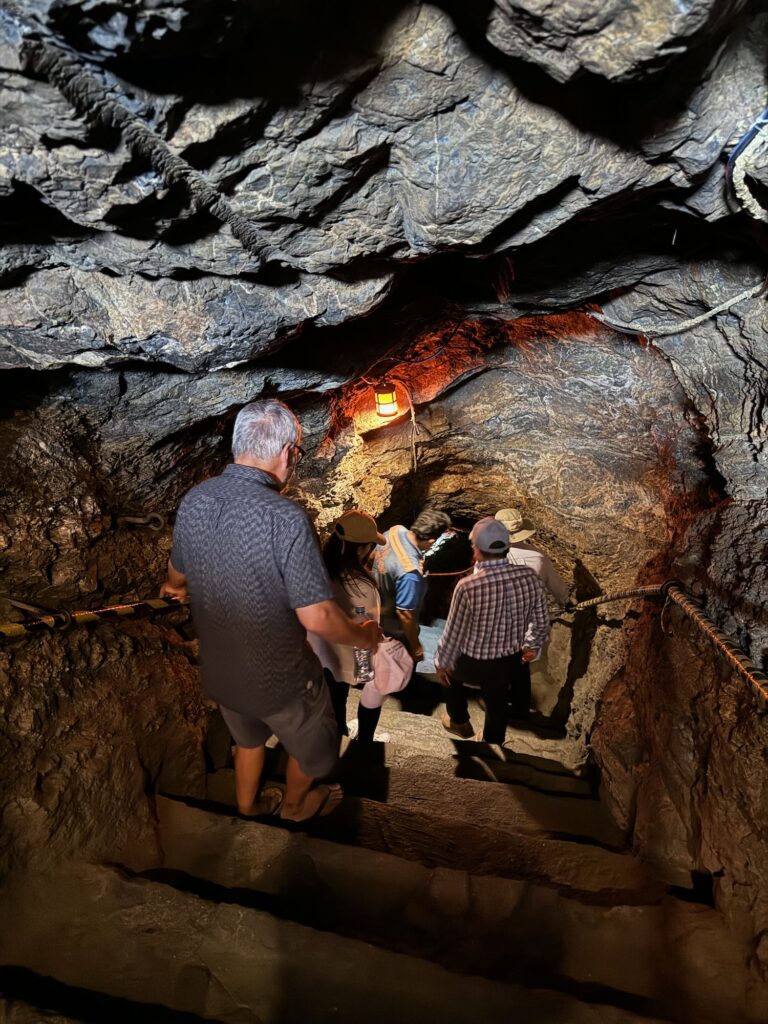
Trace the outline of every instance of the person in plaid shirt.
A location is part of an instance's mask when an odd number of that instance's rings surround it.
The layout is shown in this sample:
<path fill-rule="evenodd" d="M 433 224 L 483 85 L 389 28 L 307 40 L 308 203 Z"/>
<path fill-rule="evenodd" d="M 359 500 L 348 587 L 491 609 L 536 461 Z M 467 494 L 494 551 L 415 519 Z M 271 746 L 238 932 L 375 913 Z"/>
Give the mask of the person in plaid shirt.
<path fill-rule="evenodd" d="M 501 744 L 505 738 L 507 715 L 507 696 L 511 685 L 512 693 L 522 688 L 522 666 L 535 659 L 549 634 L 549 618 L 544 590 L 534 570 L 506 562 L 510 536 L 503 523 L 489 516 L 477 522 L 470 534 L 477 571 L 461 580 L 455 589 L 445 630 L 437 648 L 435 662 L 438 680 L 449 689 L 446 699 L 447 712 L 441 721 L 446 730 L 464 739 L 475 738 L 462 683 L 479 685 L 485 702 L 485 719 L 483 731 L 477 735 L 478 741 Z M 527 717 L 529 708 L 522 709 L 521 717 Z"/>

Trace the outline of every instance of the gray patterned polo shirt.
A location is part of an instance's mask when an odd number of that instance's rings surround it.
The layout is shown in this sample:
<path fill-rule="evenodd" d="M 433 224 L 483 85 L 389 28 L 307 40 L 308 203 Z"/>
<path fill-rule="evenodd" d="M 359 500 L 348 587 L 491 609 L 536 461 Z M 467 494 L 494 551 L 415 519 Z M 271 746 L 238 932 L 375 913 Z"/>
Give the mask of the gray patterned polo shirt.
<path fill-rule="evenodd" d="M 177 516 L 171 560 L 175 569 L 187 577 L 193 616 L 200 640 L 204 692 L 227 708 L 257 718 L 276 713 L 301 694 L 309 680 L 317 679 L 322 668 L 306 642 L 306 633 L 295 613 L 296 609 L 334 598 L 313 527 L 305 511 L 278 492 L 270 475 L 250 467 L 231 463 L 222 474 L 193 487 L 182 500 Z"/>

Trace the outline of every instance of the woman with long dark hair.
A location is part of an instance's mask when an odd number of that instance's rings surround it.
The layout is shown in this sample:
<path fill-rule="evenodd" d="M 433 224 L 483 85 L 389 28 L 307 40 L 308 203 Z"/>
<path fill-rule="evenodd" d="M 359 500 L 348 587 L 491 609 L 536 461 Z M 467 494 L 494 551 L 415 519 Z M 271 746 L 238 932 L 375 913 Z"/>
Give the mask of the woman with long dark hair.
<path fill-rule="evenodd" d="M 355 618 L 380 620 L 380 600 L 375 580 L 367 566 L 376 545 L 385 543 L 373 517 L 359 510 L 351 510 L 340 517 L 323 548 L 323 556 L 338 603 L 347 614 Z M 363 691 L 358 709 L 356 739 L 363 742 L 372 742 L 380 716 L 383 697 L 373 686 L 373 664 L 367 660 L 368 653 L 346 646 L 328 643 L 315 634 L 309 633 L 307 638 L 323 666 L 340 734 L 350 735 L 346 719 L 346 707 L 350 686 L 361 686 Z"/>

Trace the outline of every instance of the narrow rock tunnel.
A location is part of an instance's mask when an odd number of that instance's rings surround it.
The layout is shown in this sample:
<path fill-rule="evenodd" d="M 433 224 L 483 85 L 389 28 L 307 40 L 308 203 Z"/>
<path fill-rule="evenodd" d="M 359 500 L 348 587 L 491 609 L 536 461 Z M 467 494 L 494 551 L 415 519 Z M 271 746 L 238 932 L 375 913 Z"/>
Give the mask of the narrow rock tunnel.
<path fill-rule="evenodd" d="M 766 4 L 739 0 L 542 5 L 530 0 L 373 5 L 233 0 L 230 4 L 0 0 L 0 119 L 0 694 L 0 1021 L 389 1021 L 756 1024 L 768 1019 L 768 882 L 765 827 L 768 682 L 766 400 Z M 374 743 L 338 736 L 340 807 L 301 823 L 237 814 L 231 734 L 201 683 L 200 624 L 187 606 L 159 600 L 182 498 L 231 464 L 233 424 L 243 406 L 278 397 L 299 417 L 303 455 L 281 495 L 306 513 L 321 543 L 350 508 L 369 512 L 382 530 L 411 525 L 423 509 L 446 512 L 453 526 L 423 558 L 428 586 L 419 618 L 424 652 L 405 688 L 386 699 Z M 550 638 L 531 668 L 530 718 L 508 722 L 504 744 L 484 742 L 482 693 L 468 686 L 472 737 L 447 733 L 435 654 L 459 581 L 470 579 L 473 524 L 504 509 L 518 509 L 568 590 L 568 602 L 549 598 Z M 264 777 L 288 788 L 286 750 L 269 740 Z M 376 388 L 392 393 L 398 409 L 376 412 Z"/>

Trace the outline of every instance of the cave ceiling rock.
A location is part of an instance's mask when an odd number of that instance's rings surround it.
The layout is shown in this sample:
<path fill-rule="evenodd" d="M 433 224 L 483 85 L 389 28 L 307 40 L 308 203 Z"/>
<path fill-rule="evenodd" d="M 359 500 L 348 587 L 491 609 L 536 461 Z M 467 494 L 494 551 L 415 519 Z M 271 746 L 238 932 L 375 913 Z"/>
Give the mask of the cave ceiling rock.
<path fill-rule="evenodd" d="M 131 160 L 131 155 L 124 143 L 109 151 L 88 144 L 86 128 L 55 88 L 11 72 L 0 72 L 0 128 L 3 134 L 0 149 L 0 189 L 8 195 L 16 182 L 35 188 L 47 204 L 59 211 L 73 224 L 111 229 L 104 219 L 117 206 L 127 206 L 139 202 L 157 186 L 157 175 L 133 176 L 126 182 L 118 182 L 118 177 Z"/>
<path fill-rule="evenodd" d="M 594 297 L 617 289 L 628 288 L 660 271 L 672 271 L 679 262 L 678 256 L 671 252 L 639 252 L 624 257 L 620 254 L 607 254 L 590 262 L 580 258 L 583 248 L 568 241 L 561 257 L 557 250 L 547 253 L 546 257 L 525 266 L 526 274 L 512 281 L 508 296 L 503 302 L 470 304 L 470 310 L 480 314 L 514 317 L 524 315 L 532 309 L 548 312 L 567 310 L 584 304 Z"/>
<path fill-rule="evenodd" d="M 214 104 L 194 103 L 184 110 L 180 122 L 168 139 L 169 147 L 180 156 L 186 156 L 191 148 L 215 141 L 221 142 L 223 136 L 236 130 L 244 132 L 257 115 L 266 107 L 266 100 L 258 97 L 250 98 L 237 97 Z"/>
<path fill-rule="evenodd" d="M 425 256 L 446 247 L 480 245 L 509 218 L 520 213 L 526 221 L 526 208 L 569 184 L 565 199 L 554 198 L 547 212 L 540 212 L 530 237 L 537 238 L 581 210 L 619 192 L 643 189 L 680 177 L 677 167 L 653 164 L 609 141 L 578 130 L 553 109 L 526 99 L 502 72 L 494 72 L 472 56 L 446 14 L 424 4 L 415 19 L 409 9 L 382 40 L 383 68 L 352 101 L 353 110 L 296 146 L 276 149 L 264 144 L 263 158 L 234 197 L 250 215 L 280 216 L 298 224 L 341 192 L 358 232 L 382 217 L 390 218 L 392 201 L 402 210 L 404 256 Z M 384 154 L 389 150 L 388 174 L 379 180 L 392 186 L 381 194 L 348 192 L 362 154 Z M 271 256 L 316 273 L 331 269 L 321 256 L 297 259 L 289 252 L 280 252 L 280 225 L 271 244 Z M 357 249 L 380 253 L 381 232 L 373 232 L 372 244 L 358 237 Z M 337 216 L 335 230 L 345 221 Z"/>
<path fill-rule="evenodd" d="M 15 243 L 0 246 L 0 278 L 21 269 L 50 269 L 60 267 L 96 272 L 105 270 L 120 276 L 136 274 L 157 278 L 172 277 L 180 271 L 228 277 L 255 274 L 261 266 L 262 260 L 252 256 L 232 235 L 228 226 L 223 225 L 221 229 L 196 240 L 172 245 L 159 239 L 140 239 L 118 233 L 93 232 L 82 238 L 59 238 L 53 242 Z"/>
<path fill-rule="evenodd" d="M 729 203 L 725 181 L 725 162 L 721 157 L 694 189 L 661 199 L 659 205 L 663 208 L 682 213 L 712 223 L 733 215 L 734 211 Z"/>
<path fill-rule="evenodd" d="M 7 368 L 29 366 L 44 370 L 71 364 L 98 367 L 135 359 L 169 364 L 183 370 L 216 369 L 253 359 L 274 349 L 277 341 L 294 335 L 303 324 L 333 325 L 370 311 L 386 293 L 391 282 L 389 276 L 346 282 L 328 277 L 301 275 L 296 282 L 279 288 L 258 283 L 210 276 L 184 281 L 168 279 L 157 282 L 139 275 L 115 276 L 62 268 L 31 273 L 23 282 L 0 291 L 0 366 Z"/>
<path fill-rule="evenodd" d="M 326 273 L 371 257 L 405 260 L 456 247 L 504 249 L 535 242 L 578 214 L 661 187 L 684 198 L 716 166 L 726 143 L 748 125 L 762 99 L 765 79 L 759 54 L 766 35 L 766 17 L 755 17 L 750 32 L 736 31 L 684 107 L 637 145 L 626 146 L 573 124 L 557 111 L 526 96 L 502 70 L 494 70 L 474 56 L 447 15 L 431 5 L 410 4 L 380 39 L 378 55 L 330 80 L 305 84 L 295 104 L 273 110 L 260 137 L 248 143 L 250 127 L 269 114 L 263 97 L 237 97 L 210 104 L 174 97 L 181 119 L 168 144 L 183 156 L 199 147 L 215 150 L 218 134 L 234 130 L 238 145 L 227 143 L 203 170 L 260 229 L 264 257 L 312 274 Z M 22 79 L 26 88 L 42 91 L 33 125 L 23 125 L 25 161 L 12 141 L 6 151 L 7 183 L 17 178 L 43 191 L 47 201 L 76 223 L 112 229 L 110 215 L 133 205 L 161 231 L 173 226 L 179 210 L 141 201 L 163 197 L 163 184 L 155 173 L 143 171 L 123 182 L 129 153 L 82 150 L 83 125 L 73 123 L 70 109 L 47 85 Z M 224 274 L 237 273 L 242 263 L 227 227 L 179 247 L 148 244 L 148 273 L 167 273 L 171 264 Z M 49 150 L 42 120 L 48 102 L 63 120 L 60 144 Z M 693 213 L 701 204 L 707 217 L 721 198 L 715 184 L 686 207 Z M 171 100 L 142 91 L 145 109 L 168 107 Z M 78 141 L 66 142 L 66 124 Z"/>
<path fill-rule="evenodd" d="M 447 16 L 432 6 L 421 5 L 415 18 L 411 7 L 390 28 L 381 45 L 382 68 L 352 100 L 351 109 L 303 140 L 268 138 L 251 148 L 250 157 L 257 165 L 236 188 L 233 201 L 253 218 L 277 218 L 269 244 L 270 257 L 318 274 L 332 268 L 339 255 L 389 252 L 399 258 L 421 256 L 452 246 L 483 246 L 498 231 L 495 248 L 534 242 L 585 209 L 611 198 L 669 185 L 688 190 L 717 159 L 730 136 L 751 118 L 744 101 L 754 106 L 764 87 L 764 73 L 757 57 L 759 46 L 743 32 L 712 65 L 711 74 L 683 111 L 665 121 L 662 139 L 646 139 L 647 153 L 574 127 L 562 114 L 523 95 L 503 72 L 491 70 L 472 55 Z M 294 241 L 318 210 L 323 210 L 327 239 L 322 249 Z M 387 158 L 387 171 L 368 178 L 364 170 Z M 231 157 L 216 172 L 231 173 Z M 343 234 L 343 244 L 333 245 L 333 233 Z M 337 196 L 343 196 L 343 206 L 333 209 Z M 504 223 L 515 218 L 508 233 Z M 308 231 L 320 231 L 311 221 Z M 387 220 L 386 231 L 376 225 Z"/>
<path fill-rule="evenodd" d="M 170 0 L 40 0 L 24 0 L 26 4 L 33 3 L 38 22 L 46 25 L 54 32 L 79 41 L 93 54 L 102 57 L 131 57 L 148 63 L 193 55 L 202 58 L 236 49 L 251 5 L 239 1 L 222 5 L 218 0 Z"/>
<path fill-rule="evenodd" d="M 149 467 L 152 458 L 146 451 L 146 437 L 151 435 L 154 447 L 173 435 L 195 428 L 201 421 L 223 416 L 266 392 L 290 399 L 291 395 L 312 393 L 318 396 L 333 391 L 345 384 L 349 378 L 341 373 L 281 366 L 277 356 L 277 366 L 240 367 L 206 373 L 167 372 L 159 375 L 150 371 L 122 370 L 120 386 L 111 375 L 98 375 L 101 386 L 96 385 L 91 375 L 77 370 L 68 398 L 97 428 L 105 460 L 109 463 L 116 455 L 128 456 L 135 465 L 144 457 Z"/>
<path fill-rule="evenodd" d="M 613 81 L 631 80 L 668 64 L 697 44 L 705 34 L 722 33 L 728 22 L 746 5 L 746 0 L 695 0 L 682 4 L 674 0 L 569 0 L 554 4 L 549 0 L 495 0 L 487 34 L 490 42 L 504 53 L 538 65 L 557 81 L 565 83 L 579 73 L 588 72 Z"/>
<path fill-rule="evenodd" d="M 759 295 L 684 332 L 653 339 L 653 344 L 668 358 L 691 403 L 706 424 L 713 447 L 715 465 L 725 481 L 728 494 L 739 500 L 763 499 L 768 491 L 768 460 L 765 443 L 768 432 L 765 407 L 766 373 L 768 366 L 768 310 L 765 295 Z M 654 273 L 626 293 L 607 300 L 603 308 L 608 319 L 661 328 L 702 314 L 743 291 L 750 282 L 757 284 L 765 277 L 765 269 L 746 259 L 701 261 Z"/>
<path fill-rule="evenodd" d="M 452 246 L 482 246 L 498 231 L 495 248 L 534 242 L 582 211 L 610 199 L 668 184 L 688 190 L 718 158 L 729 137 L 747 126 L 766 86 L 760 44 L 766 37 L 765 18 L 749 33 L 741 32 L 712 63 L 709 74 L 681 112 L 666 118 L 661 139 L 650 137 L 638 148 L 628 148 L 573 126 L 561 113 L 525 97 L 502 72 L 492 70 L 472 56 L 447 15 L 425 4 L 415 17 L 409 8 L 382 41 L 382 68 L 352 100 L 352 110 L 296 146 L 265 148 L 259 168 L 245 181 L 268 216 L 271 206 L 299 226 L 319 205 L 326 207 L 341 190 L 347 210 L 335 213 L 332 231 L 343 231 L 346 220 L 372 235 L 371 243 L 357 236 L 355 249 L 340 246 L 340 251 L 381 253 L 381 233 L 370 228 L 379 218 L 388 217 L 394 230 L 383 234 L 393 244 L 398 217 L 392 218 L 392 202 L 397 204 L 403 220 L 401 256 L 425 255 Z M 360 197 L 350 187 L 362 149 L 382 155 L 389 148 L 388 171 L 376 181 L 390 185 L 389 194 L 368 188 Z M 330 269 L 326 257 L 280 252 L 280 226 L 270 254 L 314 273 Z M 515 229 L 505 232 L 505 223 L 513 217 Z"/>
<path fill-rule="evenodd" d="M 378 170 L 386 162 L 387 134 L 367 124 L 358 114 L 334 121 L 315 136 L 295 146 L 282 147 L 265 139 L 257 167 L 233 190 L 232 206 L 254 223 L 263 226 L 266 257 L 309 272 L 320 273 L 348 264 L 358 258 L 400 250 L 406 256 L 395 193 L 387 174 Z"/>
<path fill-rule="evenodd" d="M 729 143 L 735 143 L 745 133 L 764 107 L 768 77 L 765 55 L 768 45 L 768 13 L 761 13 L 743 20 L 726 39 L 714 55 L 698 81 L 697 86 L 686 95 L 678 110 L 670 114 L 662 112 L 653 129 L 640 143 L 640 149 L 648 160 L 668 159 L 677 164 L 692 182 L 712 167 Z"/>

